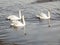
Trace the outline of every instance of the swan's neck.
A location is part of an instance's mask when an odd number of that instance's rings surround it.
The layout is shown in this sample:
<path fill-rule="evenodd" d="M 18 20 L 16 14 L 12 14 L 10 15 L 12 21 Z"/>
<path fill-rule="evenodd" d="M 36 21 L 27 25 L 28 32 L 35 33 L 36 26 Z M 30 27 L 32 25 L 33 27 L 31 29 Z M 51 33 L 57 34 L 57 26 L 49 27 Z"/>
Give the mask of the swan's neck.
<path fill-rule="evenodd" d="M 23 16 L 23 23 L 25 26 L 25 20 Z"/>
<path fill-rule="evenodd" d="M 48 11 L 48 17 L 50 17 L 50 11 Z"/>
<path fill-rule="evenodd" d="M 21 11 L 19 9 L 19 17 L 21 20 Z"/>

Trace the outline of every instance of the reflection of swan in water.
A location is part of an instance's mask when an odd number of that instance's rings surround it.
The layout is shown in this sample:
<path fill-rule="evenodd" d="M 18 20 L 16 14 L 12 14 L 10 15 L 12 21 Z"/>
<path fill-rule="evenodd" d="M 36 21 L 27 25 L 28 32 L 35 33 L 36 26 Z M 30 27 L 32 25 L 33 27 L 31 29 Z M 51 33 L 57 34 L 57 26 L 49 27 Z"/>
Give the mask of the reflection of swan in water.
<path fill-rule="evenodd" d="M 50 14 L 50 10 L 48 10 L 48 15 L 44 14 L 46 13 L 41 12 L 40 15 L 36 15 L 37 18 L 44 19 L 48 19 L 49 21 L 48 20 L 49 24 L 49 28 L 50 26 L 50 18 L 51 18 Z"/>
<path fill-rule="evenodd" d="M 7 20 L 20 20 L 21 18 L 21 10 L 19 10 L 19 17 L 15 16 L 16 15 L 11 15 L 7 17 Z"/>
<path fill-rule="evenodd" d="M 27 25 L 25 23 L 24 16 L 22 16 L 22 22 L 17 20 L 12 21 L 11 26 L 18 27 L 19 27 L 22 26 L 20 27 Z"/>

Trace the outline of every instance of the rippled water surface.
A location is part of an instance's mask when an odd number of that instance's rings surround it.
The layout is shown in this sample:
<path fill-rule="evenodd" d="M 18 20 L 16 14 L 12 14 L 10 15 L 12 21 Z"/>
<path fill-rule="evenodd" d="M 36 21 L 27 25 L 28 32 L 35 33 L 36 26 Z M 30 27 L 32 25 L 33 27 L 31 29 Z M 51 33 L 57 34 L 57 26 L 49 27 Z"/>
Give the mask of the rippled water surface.
<path fill-rule="evenodd" d="M 60 1 L 51 2 L 45 3 L 37 3 L 31 4 L 30 2 L 34 2 L 31 0 L 29 3 L 28 1 L 26 2 L 27 1 L 15 0 L 0 0 L 0 45 L 60 45 Z M 20 27 L 16 28 L 10 27 L 10 21 L 5 20 L 7 16 L 11 15 L 15 15 L 18 16 L 19 12 L 17 11 L 22 10 L 22 15 L 26 16 L 25 17 L 26 25 L 25 27 Z M 39 15 L 40 10 L 41 11 L 47 14 L 48 9 L 51 9 L 51 24 L 50 22 L 51 26 L 52 27 L 48 27 L 48 20 L 40 20 L 36 18 L 36 15 Z M 24 31 L 25 31 L 27 35 L 24 35 Z"/>

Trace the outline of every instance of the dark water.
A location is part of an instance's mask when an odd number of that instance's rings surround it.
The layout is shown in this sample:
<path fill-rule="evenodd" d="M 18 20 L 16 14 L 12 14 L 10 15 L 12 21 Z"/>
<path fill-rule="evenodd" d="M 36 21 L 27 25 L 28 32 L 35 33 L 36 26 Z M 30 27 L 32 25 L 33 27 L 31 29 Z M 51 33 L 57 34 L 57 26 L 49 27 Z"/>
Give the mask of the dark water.
<path fill-rule="evenodd" d="M 60 45 L 60 1 L 52 2 L 48 3 L 50 2 L 46 3 L 42 3 L 36 4 L 38 3 L 34 4 L 30 4 L 30 2 L 26 1 L 28 2 L 24 1 L 26 2 L 20 0 L 16 1 L 18 0 L 0 0 L 0 45 Z M 26 22 L 26 26 L 24 28 L 22 27 L 16 28 L 10 27 L 10 21 L 5 20 L 7 16 L 14 14 L 14 15 L 18 16 L 18 12 L 20 8 L 22 11 L 22 15 L 24 15 L 26 19 L 25 18 Z M 43 20 L 41 21 L 34 16 L 38 14 L 39 14 L 40 10 L 46 13 L 47 15 L 47 9 L 51 9 L 51 27 L 48 27 L 48 21 L 47 20 Z M 25 31 L 27 34 L 28 35 L 24 35 L 24 29 Z"/>

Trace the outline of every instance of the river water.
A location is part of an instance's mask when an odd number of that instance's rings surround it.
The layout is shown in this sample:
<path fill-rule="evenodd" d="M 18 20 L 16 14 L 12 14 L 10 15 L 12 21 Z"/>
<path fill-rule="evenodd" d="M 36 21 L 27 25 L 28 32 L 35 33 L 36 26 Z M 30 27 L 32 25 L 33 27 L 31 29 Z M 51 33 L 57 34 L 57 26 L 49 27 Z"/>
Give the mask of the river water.
<path fill-rule="evenodd" d="M 32 4 L 30 3 L 34 1 L 31 0 L 30 2 L 28 1 L 27 1 L 23 0 L 25 1 L 19 0 L 0 0 L 0 45 L 60 45 L 60 1 L 51 2 L 41 3 L 36 3 Z M 22 10 L 22 15 L 26 16 L 25 17 L 26 25 L 25 27 L 20 27 L 16 28 L 10 27 L 10 21 L 5 20 L 7 16 L 11 15 L 15 15 L 18 16 L 19 12 L 17 11 Z M 36 15 L 39 15 L 40 11 L 41 11 L 47 14 L 48 9 L 51 9 L 51 24 L 50 22 L 51 26 L 52 27 L 48 27 L 48 20 L 40 20 L 36 18 Z M 24 30 L 26 33 L 26 35 L 24 35 Z"/>

